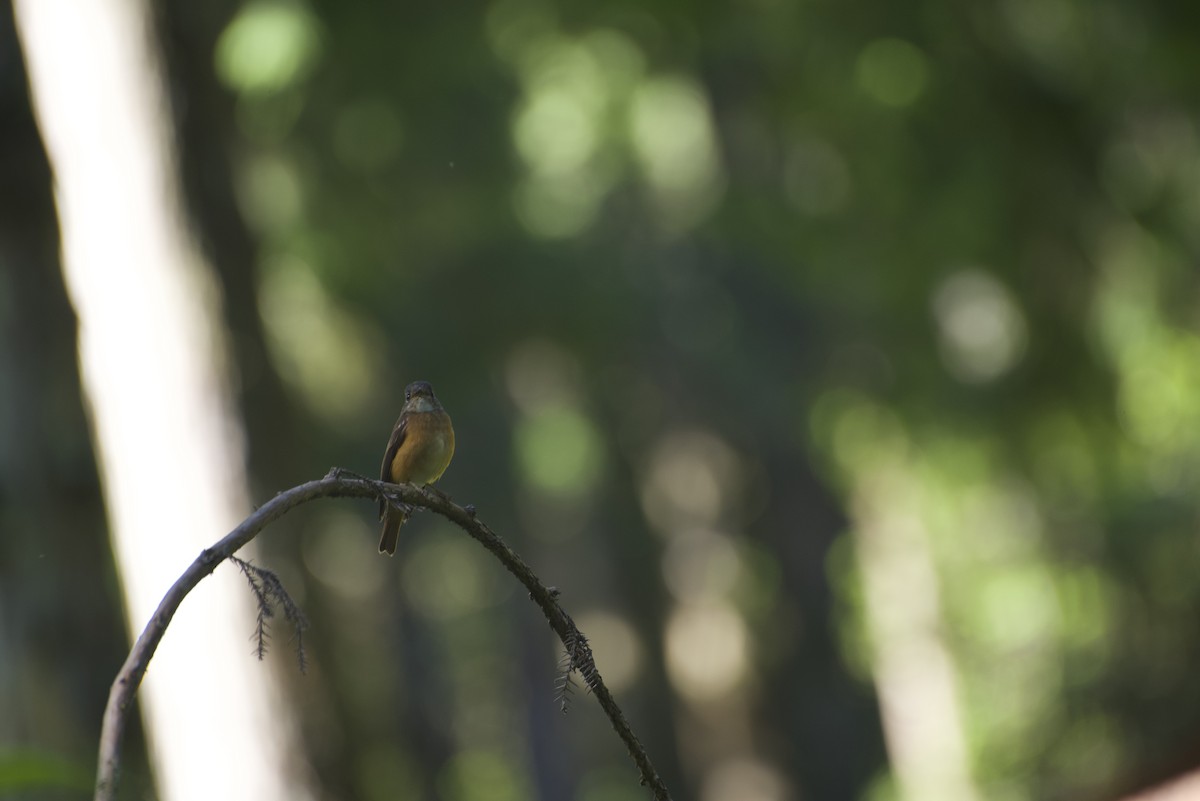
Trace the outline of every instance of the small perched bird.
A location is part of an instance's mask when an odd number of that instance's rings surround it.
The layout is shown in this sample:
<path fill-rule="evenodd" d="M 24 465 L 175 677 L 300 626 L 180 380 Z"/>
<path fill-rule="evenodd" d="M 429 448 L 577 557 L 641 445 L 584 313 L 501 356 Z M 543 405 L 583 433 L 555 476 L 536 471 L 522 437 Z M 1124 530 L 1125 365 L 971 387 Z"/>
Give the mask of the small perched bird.
<path fill-rule="evenodd" d="M 432 484 L 437 481 L 448 467 L 455 449 L 455 437 L 451 419 L 436 397 L 431 385 L 424 381 L 415 381 L 405 388 L 405 405 L 394 427 L 383 458 L 381 469 L 381 480 L 394 483 Z M 411 512 L 380 500 L 380 516 L 384 526 L 378 551 L 394 555 L 397 546 L 399 530 Z"/>

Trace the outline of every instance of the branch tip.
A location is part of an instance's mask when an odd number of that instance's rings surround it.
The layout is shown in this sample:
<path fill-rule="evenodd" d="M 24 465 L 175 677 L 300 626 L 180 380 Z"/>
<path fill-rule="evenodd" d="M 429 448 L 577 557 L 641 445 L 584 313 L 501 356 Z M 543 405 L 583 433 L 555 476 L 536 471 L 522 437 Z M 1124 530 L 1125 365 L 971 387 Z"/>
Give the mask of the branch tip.
<path fill-rule="evenodd" d="M 307 666 L 307 657 L 303 643 L 303 633 L 309 626 L 307 619 L 300 608 L 290 596 L 276 573 L 230 554 L 228 559 L 238 566 L 246 578 L 257 604 L 256 628 L 250 638 L 257 643 L 254 652 L 260 662 L 266 656 L 271 635 L 267 621 L 274 616 L 277 603 L 282 608 L 285 618 L 293 628 L 293 640 L 296 644 L 297 660 L 300 672 L 305 674 Z"/>

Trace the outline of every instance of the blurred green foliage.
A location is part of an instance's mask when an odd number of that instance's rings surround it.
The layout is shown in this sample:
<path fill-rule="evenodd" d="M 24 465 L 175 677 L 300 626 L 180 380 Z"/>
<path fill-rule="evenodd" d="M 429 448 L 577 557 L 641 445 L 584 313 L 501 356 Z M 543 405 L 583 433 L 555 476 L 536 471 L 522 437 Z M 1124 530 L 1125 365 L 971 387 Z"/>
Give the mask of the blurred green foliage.
<path fill-rule="evenodd" d="M 702 799 L 1110 798 L 1194 767 L 1200 759 L 1200 692 L 1189 671 L 1200 655 L 1196 477 L 1200 447 L 1200 48 L 1200 13 L 1183 4 L 1068 0 L 846 4 L 760 0 L 736 5 L 508 0 L 451 6 L 287 0 L 162 6 L 163 45 L 173 68 L 192 201 L 224 280 L 256 478 L 263 494 L 321 474 L 332 464 L 373 473 L 408 380 L 430 379 L 456 422 L 459 450 L 441 485 L 513 542 L 592 635 L 598 661 L 677 797 Z M 313 675 L 293 686 L 315 780 L 330 798 L 641 798 L 621 746 L 582 692 L 564 719 L 553 707 L 554 651 L 547 631 L 501 569 L 443 522 L 416 515 L 395 562 L 375 559 L 369 511 L 327 508 L 288 522 L 300 535 L 269 537 L 270 558 L 313 616 Z"/>
<path fill-rule="evenodd" d="M 9 751 L 0 754 L 0 793 L 8 797 L 36 793 L 41 797 L 49 797 L 55 793 L 65 794 L 62 797 L 85 797 L 92 789 L 92 772 L 89 765 L 70 760 L 59 755 L 28 751 L 24 752 Z"/>

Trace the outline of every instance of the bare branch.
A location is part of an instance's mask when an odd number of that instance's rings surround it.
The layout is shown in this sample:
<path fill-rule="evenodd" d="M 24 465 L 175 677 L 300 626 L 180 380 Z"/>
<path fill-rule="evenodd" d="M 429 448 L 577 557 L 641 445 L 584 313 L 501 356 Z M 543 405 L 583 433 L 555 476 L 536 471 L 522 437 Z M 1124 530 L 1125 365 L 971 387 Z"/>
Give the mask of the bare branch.
<path fill-rule="evenodd" d="M 585 637 L 557 601 L 558 591 L 546 587 L 525 563 L 499 536 L 477 519 L 474 507 L 459 507 L 437 489 L 384 483 L 334 468 L 325 477 L 282 492 L 257 509 L 224 538 L 210 548 L 205 549 L 170 588 L 130 652 L 112 686 L 102 724 L 95 801 L 113 801 L 116 796 L 121 741 L 135 697 L 150 660 L 183 599 L 198 583 L 270 524 L 294 508 L 314 499 L 337 497 L 366 498 L 425 508 L 445 517 L 483 545 L 520 581 L 563 643 L 570 672 L 577 670 L 603 709 L 641 774 L 641 782 L 649 787 L 655 801 L 670 801 L 670 794 L 622 712 L 602 680 Z M 266 597 L 279 601 L 301 637 L 303 617 L 292 618 L 300 613 L 277 595 L 279 589 L 263 582 L 261 574 L 256 574 L 257 582 L 246 574 L 261 605 Z"/>

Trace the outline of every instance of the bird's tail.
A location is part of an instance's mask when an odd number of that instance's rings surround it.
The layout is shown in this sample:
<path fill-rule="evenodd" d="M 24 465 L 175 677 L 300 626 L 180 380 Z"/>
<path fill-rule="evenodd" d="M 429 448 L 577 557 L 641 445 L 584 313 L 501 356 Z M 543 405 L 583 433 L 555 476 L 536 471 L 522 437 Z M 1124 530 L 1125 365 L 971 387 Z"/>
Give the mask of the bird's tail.
<path fill-rule="evenodd" d="M 398 543 L 399 529 L 409 517 L 409 512 L 389 504 L 385 509 L 383 515 L 383 529 L 378 552 L 394 555 Z"/>

